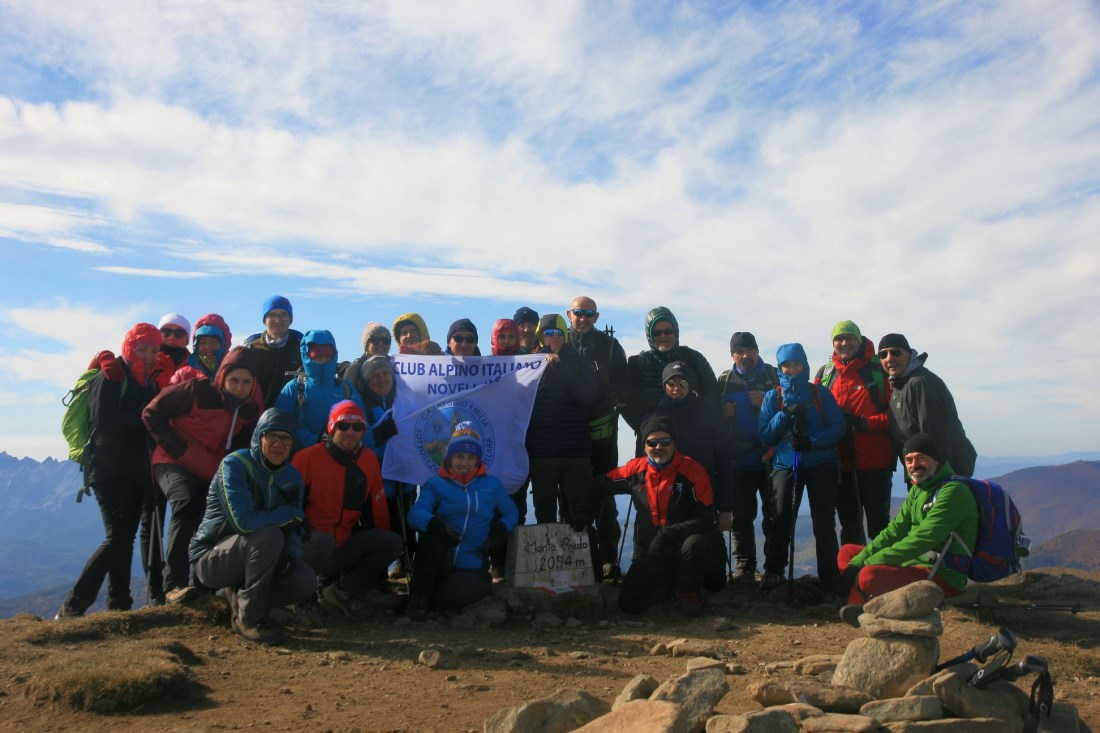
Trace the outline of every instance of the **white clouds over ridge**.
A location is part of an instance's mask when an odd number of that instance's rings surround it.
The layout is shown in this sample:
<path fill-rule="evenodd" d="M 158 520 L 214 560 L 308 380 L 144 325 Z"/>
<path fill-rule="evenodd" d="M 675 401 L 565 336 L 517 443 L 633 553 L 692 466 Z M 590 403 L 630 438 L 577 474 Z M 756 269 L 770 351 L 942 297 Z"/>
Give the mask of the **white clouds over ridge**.
<path fill-rule="evenodd" d="M 852 314 L 870 334 L 896 329 L 937 347 L 936 370 L 974 389 L 990 379 L 946 358 L 971 347 L 1006 354 L 1021 333 L 1043 333 L 1053 348 L 1075 345 L 1073 359 L 1100 359 L 1094 316 L 1100 284 L 1094 241 L 1100 218 L 1100 139 L 1094 125 L 1100 102 L 1100 24 L 1094 4 L 944 3 L 838 9 L 810 3 L 736 10 L 721 18 L 694 4 L 465 2 L 272 4 L 66 3 L 64 7 L 0 0 L 0 70 L 51 79 L 33 96 L 0 79 L 0 238 L 94 254 L 98 270 L 124 274 L 301 277 L 314 289 L 330 283 L 365 293 L 561 303 L 578 286 L 635 313 L 667 300 L 720 356 L 733 320 L 751 312 L 753 329 L 807 339 Z M 996 379 L 1008 385 L 1035 381 L 1039 366 L 1003 358 Z"/>

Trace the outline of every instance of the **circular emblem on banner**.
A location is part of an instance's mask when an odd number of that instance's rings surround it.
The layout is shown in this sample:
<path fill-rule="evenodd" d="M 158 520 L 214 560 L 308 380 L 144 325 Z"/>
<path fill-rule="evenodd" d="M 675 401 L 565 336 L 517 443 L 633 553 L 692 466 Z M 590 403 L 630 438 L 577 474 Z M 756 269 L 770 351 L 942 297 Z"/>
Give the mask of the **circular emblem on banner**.
<path fill-rule="evenodd" d="M 457 399 L 435 405 L 422 411 L 417 417 L 415 425 L 415 438 L 418 454 L 426 469 L 435 474 L 441 466 L 446 453 L 448 443 L 456 425 L 463 422 L 470 422 L 480 435 L 483 448 L 482 463 L 488 467 L 492 464 L 495 452 L 495 435 L 491 424 L 484 410 L 475 401 L 467 399 Z"/>

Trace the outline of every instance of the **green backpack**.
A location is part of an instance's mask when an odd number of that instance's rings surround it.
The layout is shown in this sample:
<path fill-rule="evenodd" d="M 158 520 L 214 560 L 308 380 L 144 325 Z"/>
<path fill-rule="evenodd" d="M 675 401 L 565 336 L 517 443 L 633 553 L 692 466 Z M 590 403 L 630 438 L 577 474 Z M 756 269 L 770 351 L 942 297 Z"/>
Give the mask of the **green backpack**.
<path fill-rule="evenodd" d="M 90 442 L 91 436 L 89 413 L 89 404 L 90 382 L 101 371 L 98 367 L 82 372 L 73 388 L 62 399 L 62 403 L 65 408 L 62 420 L 62 432 L 69 447 L 69 458 L 82 465 L 85 450 Z M 120 400 L 125 393 L 128 381 L 124 379 L 120 394 Z"/>

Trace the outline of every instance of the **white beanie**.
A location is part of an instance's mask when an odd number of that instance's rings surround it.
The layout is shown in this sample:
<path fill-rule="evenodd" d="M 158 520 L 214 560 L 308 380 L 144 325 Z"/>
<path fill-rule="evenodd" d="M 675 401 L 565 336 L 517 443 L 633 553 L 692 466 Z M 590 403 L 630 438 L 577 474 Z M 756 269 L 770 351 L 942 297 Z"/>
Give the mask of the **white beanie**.
<path fill-rule="evenodd" d="M 191 328 L 191 324 L 183 315 L 176 313 L 166 313 L 160 320 L 157 328 L 162 328 L 169 325 L 175 326 L 182 329 L 187 332 L 187 338 L 190 338 Z"/>

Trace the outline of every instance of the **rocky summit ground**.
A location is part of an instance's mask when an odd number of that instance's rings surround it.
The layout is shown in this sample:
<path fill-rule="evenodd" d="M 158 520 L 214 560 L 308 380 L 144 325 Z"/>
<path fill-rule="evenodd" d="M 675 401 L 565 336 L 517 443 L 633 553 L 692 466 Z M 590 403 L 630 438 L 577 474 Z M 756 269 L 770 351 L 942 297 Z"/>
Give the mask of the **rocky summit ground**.
<path fill-rule="evenodd" d="M 579 600 L 551 603 L 501 594 L 480 613 L 415 622 L 380 611 L 358 623 L 317 612 L 287 617 L 288 642 L 274 648 L 242 642 L 229 632 L 225 607 L 216 597 L 197 608 L 160 608 L 56 622 L 23 615 L 0 622 L 0 731 L 211 731 L 247 729 L 317 731 L 479 731 L 496 710 L 566 688 L 579 688 L 610 702 L 632 677 L 645 672 L 662 681 L 683 674 L 685 659 L 661 652 L 661 645 L 685 638 L 692 653 L 728 660 L 730 691 L 715 708 L 718 713 L 741 713 L 761 708 L 745 691 L 751 681 L 793 674 L 787 663 L 812 654 L 840 654 L 861 632 L 838 621 L 835 605 L 817 602 L 808 584 L 801 583 L 798 603 L 787 604 L 784 590 L 766 599 L 752 587 L 724 591 L 711 598 L 705 616 L 687 620 L 670 604 L 642 617 L 626 617 L 615 610 L 616 587 L 607 585 Z M 964 652 L 1006 625 L 1019 636 L 1018 654 L 1041 654 L 1049 660 L 1057 699 L 1075 704 L 1085 725 L 1100 728 L 1100 575 L 1047 569 L 968 592 L 960 602 L 985 608 L 945 607 L 941 660 Z M 1080 604 L 1077 614 L 1043 607 L 1050 604 Z M 1034 604 L 1035 608 L 994 608 L 1003 603 Z M 1021 689 L 1030 690 L 1030 680 L 1020 680 Z"/>

